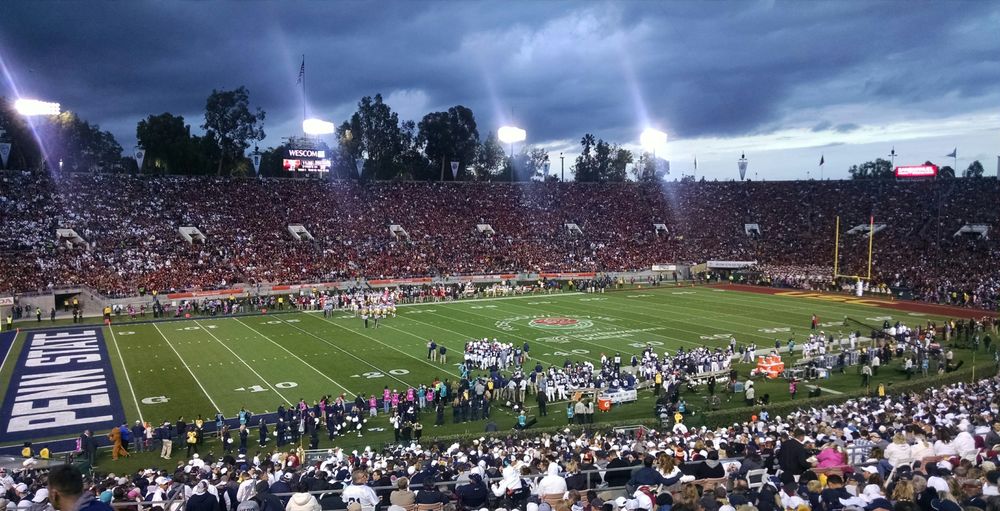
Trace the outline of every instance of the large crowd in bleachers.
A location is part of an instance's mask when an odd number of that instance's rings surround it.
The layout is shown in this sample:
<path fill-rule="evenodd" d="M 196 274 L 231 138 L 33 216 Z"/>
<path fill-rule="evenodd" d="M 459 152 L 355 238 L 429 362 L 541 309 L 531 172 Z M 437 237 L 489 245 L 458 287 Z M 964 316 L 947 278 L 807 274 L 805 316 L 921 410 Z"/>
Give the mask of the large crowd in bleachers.
<path fill-rule="evenodd" d="M 198 177 L 142 177 L 119 175 L 68 175 L 56 179 L 40 174 L 7 171 L 0 174 L 0 291 L 29 292 L 54 286 L 85 285 L 110 296 L 133 295 L 141 291 L 219 288 L 234 283 L 294 283 L 327 281 L 361 276 L 370 278 L 531 271 L 608 271 L 648 269 L 654 263 L 695 263 L 710 260 L 754 260 L 787 274 L 789 268 L 805 268 L 810 275 L 830 274 L 834 216 L 841 216 L 841 274 L 865 274 L 868 238 L 845 231 L 870 219 L 887 226 L 876 234 L 874 266 L 879 286 L 910 289 L 918 299 L 995 309 L 1000 285 L 1000 245 L 993 231 L 987 240 L 953 235 L 969 222 L 1000 227 L 999 187 L 996 179 L 961 179 L 917 183 L 833 181 L 663 183 L 659 185 L 564 183 L 374 183 Z M 55 228 L 73 228 L 89 245 L 89 249 L 56 247 Z M 180 226 L 196 226 L 208 239 L 190 245 L 177 232 Z M 303 224 L 316 241 L 295 242 L 286 225 Z M 409 238 L 390 234 L 390 224 L 402 225 Z M 745 223 L 758 224 L 760 236 L 746 234 Z M 488 223 L 496 233 L 488 236 L 475 228 Z M 563 224 L 576 223 L 583 233 L 571 234 Z M 657 233 L 653 223 L 664 223 L 669 231 Z"/>
<path fill-rule="evenodd" d="M 65 511 L 81 508 L 66 505 L 79 500 L 122 504 L 128 509 L 223 511 L 278 509 L 297 511 L 328 509 L 403 511 L 442 503 L 446 509 L 564 510 L 733 511 L 876 511 L 991 511 L 1000 507 L 1000 405 L 1000 378 L 989 379 L 914 392 L 857 398 L 838 404 L 803 409 L 784 416 L 770 416 L 764 410 L 737 423 L 712 427 L 689 427 L 681 415 L 673 426 L 660 429 L 608 428 L 517 436 L 498 434 L 458 441 L 395 442 L 382 448 L 350 450 L 335 448 L 312 460 L 296 448 L 210 454 L 189 456 L 163 467 L 87 479 L 73 496 L 65 480 L 81 477 L 74 469 L 0 471 L 0 508 L 45 511 L 51 509 L 54 488 Z M 114 462 L 98 460 L 105 475 Z"/>

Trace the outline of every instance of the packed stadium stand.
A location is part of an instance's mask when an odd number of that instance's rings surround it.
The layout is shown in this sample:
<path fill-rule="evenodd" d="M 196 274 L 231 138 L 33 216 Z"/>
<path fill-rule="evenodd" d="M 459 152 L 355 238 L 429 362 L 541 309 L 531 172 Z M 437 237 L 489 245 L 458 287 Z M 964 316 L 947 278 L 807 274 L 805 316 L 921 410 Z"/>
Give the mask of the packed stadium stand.
<path fill-rule="evenodd" d="M 995 232 L 958 234 L 962 226 L 979 225 L 995 230 L 1000 223 L 1000 188 L 996 179 L 958 179 L 904 183 L 889 180 L 865 181 L 713 182 L 647 184 L 334 182 L 310 180 L 69 175 L 56 179 L 34 173 L 4 171 L 0 198 L 0 291 L 27 292 L 68 285 L 86 285 L 108 296 L 131 296 L 142 290 L 211 289 L 234 283 L 299 283 L 358 277 L 396 277 L 524 271 L 613 271 L 647 269 L 654 263 L 697 263 L 709 260 L 759 261 L 760 281 L 776 285 L 822 287 L 831 273 L 835 216 L 841 219 L 840 274 L 865 275 L 868 237 L 847 232 L 874 217 L 878 225 L 874 254 L 875 281 L 891 288 L 906 288 L 918 299 L 995 309 L 1000 279 L 1000 245 Z M 84 243 L 57 243 L 56 229 L 72 229 Z M 297 241 L 289 231 L 288 224 L 301 224 L 315 240 Z M 181 227 L 195 227 L 206 239 L 190 243 L 178 232 Z M 390 225 L 400 225 L 406 234 L 390 232 Z M 478 224 L 490 225 L 493 234 L 476 229 Z M 570 231 L 565 224 L 577 224 L 579 232 Z"/>
<path fill-rule="evenodd" d="M 64 503 L 82 495 L 126 509 L 203 510 L 287 509 L 317 511 L 321 509 L 454 510 L 598 511 L 741 510 L 745 511 L 928 510 L 993 510 L 998 502 L 1000 431 L 995 400 L 998 384 L 996 378 L 897 395 L 863 397 L 774 418 L 766 415 L 719 427 L 688 427 L 682 422 L 661 430 L 609 428 L 523 436 L 485 436 L 475 439 L 402 443 L 350 451 L 340 448 L 309 454 L 300 449 L 253 450 L 228 448 L 220 455 L 165 456 L 164 468 L 153 467 L 119 475 L 106 473 L 116 465 L 104 455 L 104 470 L 82 478 L 79 468 L 35 469 L 36 457 L 9 470 L 0 468 L 0 480 L 8 490 L 0 498 L 0 508 L 48 510 L 53 489 Z M 133 452 L 171 450 L 161 438 L 178 438 L 168 421 L 150 439 L 121 443 Z M 88 431 L 80 437 L 79 459 L 95 460 L 96 443 Z M 207 449 L 219 449 L 218 439 L 205 440 Z"/>

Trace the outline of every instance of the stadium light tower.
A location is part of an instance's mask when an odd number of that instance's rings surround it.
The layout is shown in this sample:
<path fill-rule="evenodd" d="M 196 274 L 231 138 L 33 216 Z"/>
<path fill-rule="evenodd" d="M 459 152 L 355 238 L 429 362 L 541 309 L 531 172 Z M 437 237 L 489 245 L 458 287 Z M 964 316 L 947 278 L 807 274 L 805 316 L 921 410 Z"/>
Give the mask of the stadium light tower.
<path fill-rule="evenodd" d="M 511 145 L 511 158 L 513 158 L 513 145 L 516 143 L 526 141 L 526 131 L 520 128 L 512 126 L 504 126 L 498 129 L 498 139 L 502 142 Z"/>
<path fill-rule="evenodd" d="M 518 142 L 522 142 L 526 140 L 526 131 L 520 128 L 512 126 L 504 126 L 498 129 L 498 139 L 502 142 L 510 145 L 510 158 L 509 163 L 511 171 L 511 182 L 515 181 L 514 156 L 514 144 Z"/>
<path fill-rule="evenodd" d="M 651 153 L 655 170 L 657 166 L 656 153 L 657 148 L 666 144 L 667 140 L 667 134 L 659 130 L 652 128 L 647 128 L 640 134 L 640 142 L 645 153 Z M 640 166 L 642 172 L 646 171 L 641 165 L 642 156 L 640 157 Z"/>
<path fill-rule="evenodd" d="M 60 103 L 46 102 L 37 100 L 20 98 L 14 102 L 15 110 L 22 115 L 27 117 L 36 116 L 47 116 L 58 115 L 60 112 Z"/>
<path fill-rule="evenodd" d="M 335 133 L 335 128 L 334 123 L 315 118 L 304 119 L 302 124 L 304 133 L 308 135 L 325 135 Z"/>
<path fill-rule="evenodd" d="M 656 149 L 667 143 L 667 134 L 661 131 L 651 128 L 647 128 L 640 134 L 640 142 L 646 152 L 651 152 L 655 154 Z"/>

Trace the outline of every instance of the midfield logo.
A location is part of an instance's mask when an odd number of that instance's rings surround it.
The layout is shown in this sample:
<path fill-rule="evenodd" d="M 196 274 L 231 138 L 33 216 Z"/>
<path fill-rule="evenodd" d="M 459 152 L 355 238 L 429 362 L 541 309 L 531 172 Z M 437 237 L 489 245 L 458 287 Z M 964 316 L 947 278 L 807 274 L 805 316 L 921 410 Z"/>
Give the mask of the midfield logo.
<path fill-rule="evenodd" d="M 562 330 L 579 329 L 589 328 L 593 326 L 593 322 L 588 320 L 579 320 L 574 318 L 562 317 L 548 317 L 546 318 L 540 318 L 532 320 L 527 325 L 534 328 Z"/>
<path fill-rule="evenodd" d="M 512 331 L 525 327 L 548 330 L 568 331 L 589 329 L 594 327 L 596 321 L 611 323 L 619 321 L 615 318 L 585 315 L 581 316 L 567 316 L 527 315 L 502 319 L 495 323 L 496 328 L 506 331 Z"/>

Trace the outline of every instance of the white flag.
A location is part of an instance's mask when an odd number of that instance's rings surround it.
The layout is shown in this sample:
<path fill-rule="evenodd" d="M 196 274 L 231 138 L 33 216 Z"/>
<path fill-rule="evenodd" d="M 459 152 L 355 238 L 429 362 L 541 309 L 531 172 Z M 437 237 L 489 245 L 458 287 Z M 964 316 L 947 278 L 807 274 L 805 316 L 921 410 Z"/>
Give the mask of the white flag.
<path fill-rule="evenodd" d="M 0 159 L 3 167 L 6 167 L 7 163 L 11 150 L 11 143 L 3 142 L 0 145 Z"/>
<path fill-rule="evenodd" d="M 252 162 L 256 175 L 260 176 L 260 168 L 262 157 L 263 156 L 259 153 L 254 152 L 251 157 Z"/>
<path fill-rule="evenodd" d="M 355 162 L 359 178 L 361 177 L 363 171 L 364 163 L 365 160 L 362 158 L 357 158 Z"/>
<path fill-rule="evenodd" d="M 451 161 L 450 164 L 453 175 L 453 179 L 457 179 L 457 173 L 459 168 L 460 162 L 456 161 Z"/>
<path fill-rule="evenodd" d="M 137 163 L 137 167 L 140 173 L 142 171 L 145 154 L 145 150 L 141 148 L 136 148 L 134 154 L 135 159 Z"/>
<path fill-rule="evenodd" d="M 745 153 L 738 161 L 738 165 L 740 176 L 741 181 L 745 179 L 745 177 L 748 165 L 748 161 L 745 158 Z"/>

